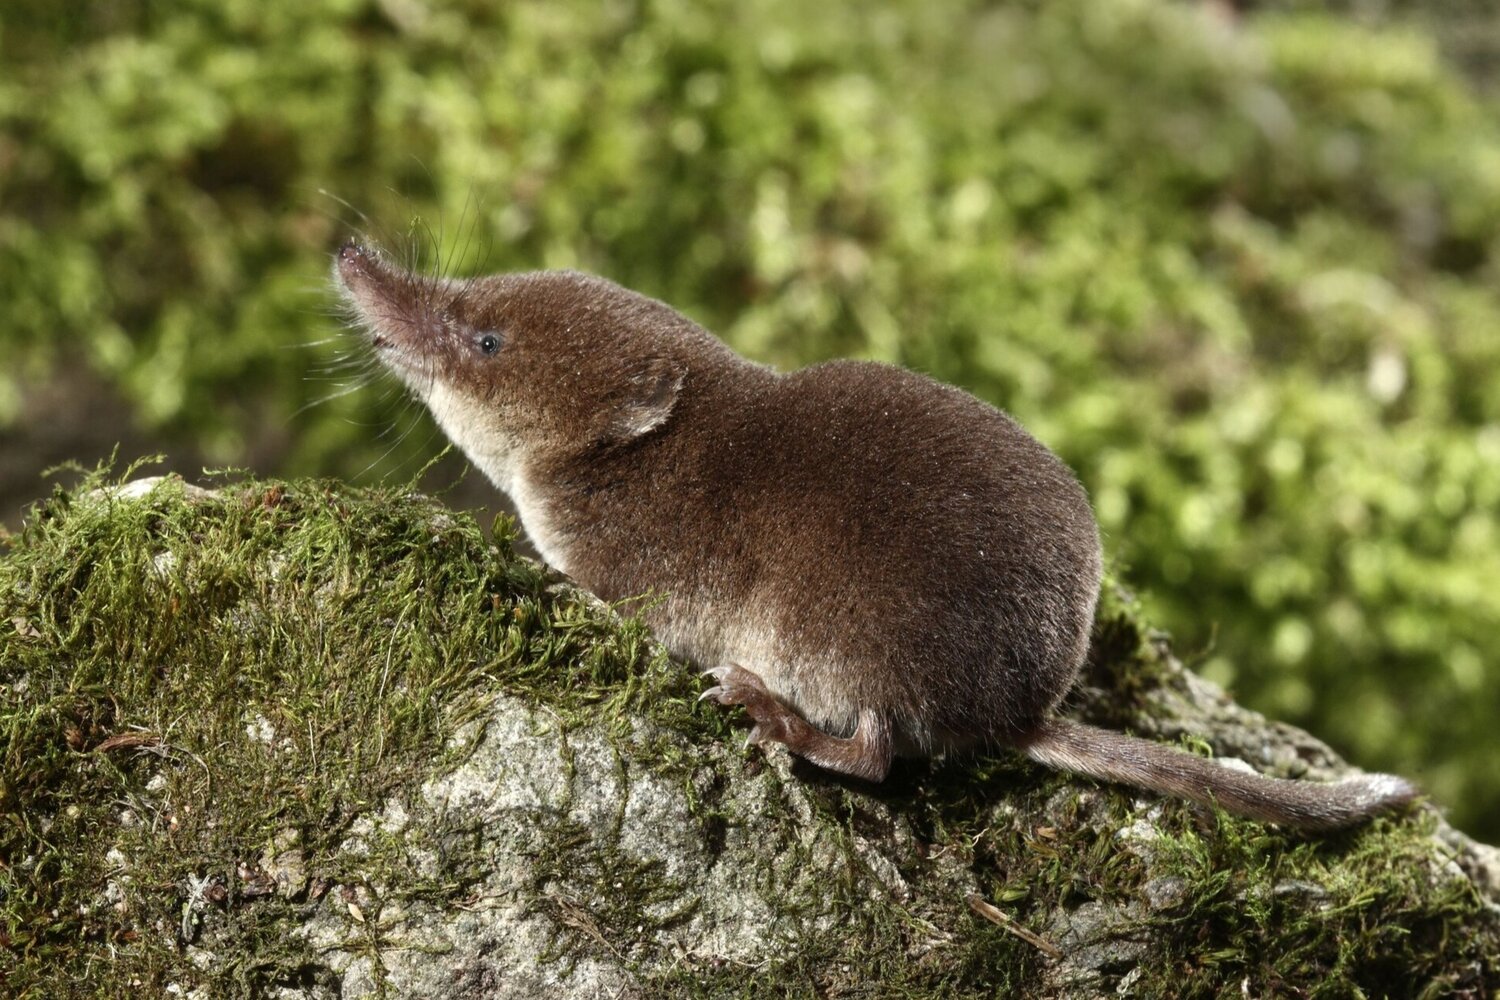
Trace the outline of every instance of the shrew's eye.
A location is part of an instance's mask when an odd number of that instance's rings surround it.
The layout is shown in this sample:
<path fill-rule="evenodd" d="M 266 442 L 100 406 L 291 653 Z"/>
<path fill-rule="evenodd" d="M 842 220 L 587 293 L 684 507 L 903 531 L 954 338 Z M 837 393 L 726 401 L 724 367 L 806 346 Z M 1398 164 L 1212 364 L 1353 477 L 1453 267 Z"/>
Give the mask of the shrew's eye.
<path fill-rule="evenodd" d="M 496 332 L 490 331 L 480 335 L 477 341 L 477 346 L 482 353 L 487 356 L 491 356 L 497 353 L 500 348 L 502 343 L 501 338 Z"/>

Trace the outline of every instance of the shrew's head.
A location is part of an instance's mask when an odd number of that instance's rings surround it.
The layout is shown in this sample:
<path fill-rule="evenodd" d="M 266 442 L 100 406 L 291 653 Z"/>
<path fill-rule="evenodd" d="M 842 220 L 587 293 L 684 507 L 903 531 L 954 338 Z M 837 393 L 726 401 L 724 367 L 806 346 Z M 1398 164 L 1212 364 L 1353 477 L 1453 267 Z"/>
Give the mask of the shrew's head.
<path fill-rule="evenodd" d="M 350 241 L 336 255 L 335 274 L 347 302 L 379 357 L 426 404 L 449 437 L 497 484 L 507 489 L 521 463 L 542 454 L 578 454 L 635 441 L 667 426 L 696 369 L 731 354 L 720 342 L 672 309 L 603 279 L 573 271 L 541 271 L 456 280 L 418 275 L 389 262 L 380 251 Z"/>

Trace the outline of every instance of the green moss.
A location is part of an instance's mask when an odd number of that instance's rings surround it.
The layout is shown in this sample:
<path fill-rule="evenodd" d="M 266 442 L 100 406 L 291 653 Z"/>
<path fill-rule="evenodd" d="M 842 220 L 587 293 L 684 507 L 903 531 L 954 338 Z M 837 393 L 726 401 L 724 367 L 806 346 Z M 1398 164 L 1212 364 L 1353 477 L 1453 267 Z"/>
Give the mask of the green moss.
<path fill-rule="evenodd" d="M 171 480 L 141 499 L 118 499 L 100 475 L 74 493 L 60 492 L 36 510 L 22 533 L 6 540 L 0 579 L 0 749 L 3 754 L 0 901 L 6 945 L 23 960 L 9 983 L 21 995 L 41 996 L 112 949 L 120 955 L 97 988 L 135 979 L 160 987 L 181 960 L 181 913 L 189 879 L 230 876 L 241 864 L 255 864 L 278 833 L 295 831 L 311 870 L 336 881 L 336 851 L 354 819 L 422 774 L 462 758 L 467 746 L 448 740 L 499 691 L 549 703 L 565 720 L 653 709 L 675 724 L 694 726 L 688 678 L 644 657 L 645 632 L 583 600 L 551 593 L 542 569 L 513 557 L 511 522 L 500 520 L 490 541 L 473 521 L 402 489 L 357 491 L 332 483 L 238 483 L 213 496 L 190 498 Z M 254 913 L 234 922 L 267 968 L 225 970 L 230 980 L 270 982 L 289 968 L 290 944 L 267 949 L 258 940 L 288 906 L 281 900 L 244 903 Z M 131 884 L 122 910 L 102 894 L 119 870 L 106 856 L 115 847 L 128 859 Z M 462 893 L 466 879 L 450 876 L 412 891 Z M 392 844 L 385 863 L 399 863 Z"/>
<path fill-rule="evenodd" d="M 1165 994 L 1173 983 L 1207 993 L 1217 983 L 1249 979 L 1259 993 L 1300 993 L 1320 997 L 1360 995 L 1445 996 L 1493 983 L 1495 915 L 1484 907 L 1466 878 L 1434 861 L 1428 837 L 1433 823 L 1378 820 L 1366 829 L 1338 837 L 1302 841 L 1268 831 L 1263 825 L 1221 817 L 1211 830 L 1169 829 L 1156 846 L 1155 869 L 1182 878 L 1190 890 L 1181 906 L 1154 914 L 1143 924 L 1162 946 L 1154 950 L 1144 980 Z M 1456 919 L 1472 930 L 1449 940 Z"/>
<path fill-rule="evenodd" d="M 341 946 L 376 960 L 403 942 L 398 915 L 422 903 L 441 909 L 468 905 L 491 873 L 482 820 L 459 808 L 413 826 L 374 820 L 399 802 L 415 809 L 420 780 L 466 759 L 489 700 L 518 697 L 554 723 L 568 762 L 574 734 L 613 748 L 618 810 L 586 828 L 568 814 L 540 810 L 523 825 L 530 867 L 520 901 L 554 929 L 548 960 L 565 970 L 586 956 L 620 963 L 660 996 L 1048 996 L 1058 991 L 1050 958 L 969 911 L 964 897 L 976 890 L 1060 948 L 1121 948 L 1089 987 L 1147 997 L 1209 996 L 1247 979 L 1256 994 L 1435 996 L 1494 988 L 1500 923 L 1468 883 L 1432 859 L 1431 818 L 1391 818 L 1336 837 L 1312 838 L 1041 769 L 1011 754 L 901 765 L 875 789 L 795 764 L 789 782 L 754 749 L 707 767 L 703 752 L 734 746 L 740 715 L 694 704 L 699 681 L 654 650 L 638 621 L 622 621 L 512 552 L 508 520 L 488 539 L 473 520 L 405 489 L 357 490 L 328 482 L 236 482 L 203 497 L 170 480 L 132 500 L 98 473 L 77 492 L 57 492 L 0 553 L 0 916 L 9 996 L 138 996 L 180 981 L 204 984 L 215 996 L 262 996 L 276 986 L 331 983 L 329 968 L 294 931 L 321 907 L 354 905 Z M 625 788 L 645 778 L 680 793 L 702 853 L 715 859 L 733 837 L 758 845 L 753 890 L 779 920 L 757 965 L 709 964 L 671 950 L 672 933 L 700 915 L 704 888 L 625 846 Z M 1182 677 L 1130 598 L 1111 585 L 1102 604 L 1083 714 L 1128 719 Z M 1128 934 L 1100 943 L 1086 934 L 1090 913 L 1123 917 Z M 261 891 L 295 853 L 303 873 L 276 892 Z M 907 890 L 890 892 L 893 864 Z M 897 845 L 872 859 L 869 844 Z"/>

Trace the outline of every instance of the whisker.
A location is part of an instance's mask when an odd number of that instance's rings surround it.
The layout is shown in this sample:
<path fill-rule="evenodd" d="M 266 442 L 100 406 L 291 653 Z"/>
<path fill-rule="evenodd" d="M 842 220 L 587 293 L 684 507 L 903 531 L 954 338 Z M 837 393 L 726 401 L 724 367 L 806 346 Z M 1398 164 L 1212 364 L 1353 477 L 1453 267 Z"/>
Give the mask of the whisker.
<path fill-rule="evenodd" d="M 317 188 L 319 194 L 335 202 L 358 217 L 361 222 L 368 228 L 372 222 L 366 214 L 344 198 L 324 188 Z"/>
<path fill-rule="evenodd" d="M 382 454 L 357 473 L 355 478 L 360 478 L 364 476 L 377 466 L 388 459 L 423 421 L 423 413 L 418 409 L 413 418 L 402 432 Z M 427 439 L 430 443 L 431 436 Z"/>
<path fill-rule="evenodd" d="M 276 345 L 279 350 L 290 350 L 313 349 L 332 343 L 336 343 L 342 340 L 347 336 L 347 332 L 340 332 L 320 339 L 295 343 Z"/>
<path fill-rule="evenodd" d="M 338 390 L 308 402 L 291 414 L 292 420 L 309 410 L 332 401 L 349 395 L 366 387 L 367 383 L 361 381 L 349 386 L 343 387 Z"/>

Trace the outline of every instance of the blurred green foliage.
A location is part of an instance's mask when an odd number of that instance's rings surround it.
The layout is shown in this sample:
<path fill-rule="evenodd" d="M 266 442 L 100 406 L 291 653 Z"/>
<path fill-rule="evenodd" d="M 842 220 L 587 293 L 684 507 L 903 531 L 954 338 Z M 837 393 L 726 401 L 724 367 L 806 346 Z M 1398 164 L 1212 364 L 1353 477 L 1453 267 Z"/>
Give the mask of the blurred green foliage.
<path fill-rule="evenodd" d="M 583 266 L 674 303 L 758 359 L 787 367 L 838 355 L 870 356 L 925 370 L 1007 408 L 1077 468 L 1096 501 L 1110 550 L 1181 645 L 1249 703 L 1312 728 L 1363 765 L 1413 774 L 1472 831 L 1500 838 L 1500 770 L 1492 767 L 1500 693 L 1500 110 L 1455 74 L 1425 34 L 1291 8 L 1234 19 L 1219 9 L 1151 0 L 920 3 L 481 0 L 128 0 L 86 5 L 10 0 L 0 18 L 0 348 L 0 420 L 23 421 L 22 385 L 62 366 L 88 365 L 128 398 L 142 423 L 232 463 L 269 427 L 293 441 L 278 473 L 357 472 L 385 447 L 371 439 L 392 418 L 390 399 L 373 387 L 291 415 L 340 383 L 305 377 L 353 345 L 327 314 L 326 255 L 358 220 L 338 199 L 371 213 L 370 229 L 401 234 L 415 217 L 429 256 L 459 270 Z"/>
<path fill-rule="evenodd" d="M 1375 25 L 1388 22 L 1413 23 L 1435 36 L 1444 51 L 1468 76 L 1493 93 L 1500 93 L 1500 10 L 1492 0 L 1252 0 L 1254 9 L 1333 12 Z"/>

